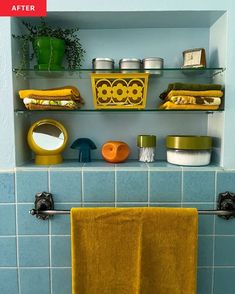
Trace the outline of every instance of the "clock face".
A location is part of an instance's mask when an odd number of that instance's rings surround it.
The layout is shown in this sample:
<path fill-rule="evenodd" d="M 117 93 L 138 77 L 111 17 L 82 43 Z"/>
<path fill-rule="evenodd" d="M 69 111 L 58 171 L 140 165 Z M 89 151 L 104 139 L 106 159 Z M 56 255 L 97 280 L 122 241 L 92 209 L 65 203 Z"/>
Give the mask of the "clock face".
<path fill-rule="evenodd" d="M 201 59 L 201 51 L 194 51 L 190 52 L 186 52 L 184 56 L 184 66 L 191 66 L 200 65 Z"/>

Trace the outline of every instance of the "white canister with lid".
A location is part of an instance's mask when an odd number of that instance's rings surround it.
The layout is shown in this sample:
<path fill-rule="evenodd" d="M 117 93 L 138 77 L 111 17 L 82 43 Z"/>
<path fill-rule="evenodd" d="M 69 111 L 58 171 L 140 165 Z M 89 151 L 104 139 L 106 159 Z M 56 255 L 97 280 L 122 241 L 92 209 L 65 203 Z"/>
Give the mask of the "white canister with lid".
<path fill-rule="evenodd" d="M 162 58 L 158 57 L 149 57 L 142 60 L 143 68 L 147 70 L 144 72 L 155 74 L 161 74 L 161 71 L 159 70 L 154 70 L 157 69 L 161 69 L 163 68 L 164 60 Z"/>
<path fill-rule="evenodd" d="M 141 69 L 141 60 L 137 58 L 122 58 L 124 59 L 120 59 L 119 63 L 119 67 L 122 71 L 123 72 L 133 72 L 132 69 L 136 72 L 137 71 Z M 126 71 L 122 69 L 127 69 Z"/>
<path fill-rule="evenodd" d="M 104 58 L 100 57 L 102 58 L 94 58 L 92 61 L 92 68 L 94 69 L 101 70 L 105 69 L 106 70 L 113 70 L 114 68 L 114 60 L 111 58 Z"/>
<path fill-rule="evenodd" d="M 177 135 L 170 135 L 166 137 L 167 157 L 167 161 L 172 164 L 187 166 L 200 166 L 209 165 L 211 157 L 212 141 L 212 137 L 206 136 L 199 136 Z"/>

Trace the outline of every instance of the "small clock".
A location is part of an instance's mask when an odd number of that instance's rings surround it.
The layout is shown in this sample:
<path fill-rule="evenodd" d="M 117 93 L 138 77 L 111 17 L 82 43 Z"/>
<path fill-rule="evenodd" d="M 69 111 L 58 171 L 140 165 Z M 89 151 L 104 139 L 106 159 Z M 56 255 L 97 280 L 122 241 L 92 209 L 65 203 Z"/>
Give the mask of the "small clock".
<path fill-rule="evenodd" d="M 206 67 L 206 62 L 205 49 L 201 48 L 196 48 L 194 49 L 190 49 L 183 52 L 183 68 L 197 68 Z"/>

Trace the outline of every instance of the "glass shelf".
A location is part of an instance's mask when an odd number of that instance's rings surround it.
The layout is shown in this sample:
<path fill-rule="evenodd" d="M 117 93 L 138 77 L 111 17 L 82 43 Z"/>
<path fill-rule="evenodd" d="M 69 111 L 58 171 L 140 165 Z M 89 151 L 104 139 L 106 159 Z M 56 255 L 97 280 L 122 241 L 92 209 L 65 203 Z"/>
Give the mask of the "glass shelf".
<path fill-rule="evenodd" d="M 35 79 L 42 79 L 46 78 L 57 79 L 61 78 L 68 79 L 73 79 L 90 78 L 90 74 L 95 72 L 98 73 L 122 73 L 121 69 L 107 70 L 95 70 L 86 68 L 74 70 L 65 69 L 60 71 L 45 71 L 30 69 L 25 69 L 13 68 L 13 72 L 16 76 L 20 77 L 21 76 L 26 78 Z M 226 68 L 164 68 L 162 69 L 142 69 L 134 73 L 141 73 L 148 72 L 150 75 L 150 77 L 161 78 L 172 78 L 183 79 L 195 77 L 211 78 L 216 75 L 221 74 Z M 125 69 L 125 73 L 132 73 L 134 69 L 130 70 Z"/>
<path fill-rule="evenodd" d="M 223 111 L 223 109 L 213 110 L 175 110 L 155 109 L 108 109 L 84 109 L 70 110 L 64 109 L 66 110 L 36 110 L 20 109 L 16 109 L 15 112 L 17 114 L 22 114 L 39 113 L 43 113 L 47 112 L 52 113 L 60 112 L 69 113 L 77 113 L 82 112 L 80 113 L 93 112 L 101 113 L 110 112 L 140 112 L 138 113 L 145 112 L 166 112 L 164 113 L 171 112 L 189 112 L 193 113 L 193 112 L 197 113 L 199 112 L 206 113 L 210 113 L 219 112 Z"/>

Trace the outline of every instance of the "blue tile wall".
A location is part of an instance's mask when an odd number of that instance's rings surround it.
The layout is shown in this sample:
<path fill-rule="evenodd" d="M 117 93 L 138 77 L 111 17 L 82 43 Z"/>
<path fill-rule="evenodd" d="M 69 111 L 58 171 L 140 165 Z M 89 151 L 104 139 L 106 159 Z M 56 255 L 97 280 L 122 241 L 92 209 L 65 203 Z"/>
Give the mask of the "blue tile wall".
<path fill-rule="evenodd" d="M 10 204 L 5 205 L 1 205 L 0 203 L 0 236 L 3 235 L 15 235 L 16 233 L 16 228 L 15 211 L 15 205 Z"/>
<path fill-rule="evenodd" d="M 148 200 L 148 176 L 147 171 L 117 171 L 116 174 L 117 196 L 117 201 L 122 202 L 128 202 L 137 201 L 143 202 Z"/>
<path fill-rule="evenodd" d="M 110 202 L 114 201 L 115 196 L 114 191 L 115 193 L 115 175 L 113 171 L 85 171 L 83 174 L 83 185 L 84 201 L 87 202 L 91 201 L 91 202 L 95 201 L 96 202 Z"/>
<path fill-rule="evenodd" d="M 182 181 L 182 172 L 176 171 L 151 171 L 150 176 L 150 199 L 151 201 L 170 202 L 180 202 L 182 197 L 182 189 L 181 185 Z"/>
<path fill-rule="evenodd" d="M 39 170 L 31 171 L 21 171 L 21 170 L 16 173 L 17 193 L 17 201 L 20 202 L 32 202 L 34 201 L 34 197 L 38 192 L 47 191 L 48 191 L 48 171 L 37 171 Z"/>
<path fill-rule="evenodd" d="M 16 256 L 16 237 L 0 237 L 0 267 L 13 267 L 17 265 Z"/>
<path fill-rule="evenodd" d="M 101 206 L 120 207 L 160 206 L 173 207 L 195 207 L 199 209 L 214 209 L 216 193 L 227 191 L 235 192 L 235 170 L 183 168 L 160 163 L 148 164 L 132 162 L 117 165 L 98 162 L 81 165 L 62 164 L 52 168 L 48 167 L 39 169 L 27 168 L 20 168 L 13 172 L 0 172 L 0 293 L 19 294 L 58 294 L 71 293 L 70 219 L 68 215 L 61 215 L 55 216 L 49 220 L 43 221 L 31 216 L 28 212 L 34 205 L 34 195 L 41 191 L 51 191 L 54 195 L 56 209 L 69 209 L 73 207 L 97 207 Z M 199 215 L 199 224 L 198 275 L 198 294 L 234 294 L 234 288 L 228 287 L 235 274 L 235 219 L 227 221 L 215 216 Z"/>
<path fill-rule="evenodd" d="M 45 294 L 50 294 L 50 286 L 49 273 L 49 269 L 46 269 L 32 268 L 30 269 L 20 269 L 20 279 L 21 293 L 28 294 L 33 294 L 31 293 L 38 294 L 42 293 Z"/>
<path fill-rule="evenodd" d="M 15 201 L 15 177 L 14 173 L 0 173 L 0 203 L 13 202 Z"/>
<path fill-rule="evenodd" d="M 213 202 L 215 197 L 215 172 L 213 171 L 184 171 L 183 174 L 183 201 L 194 202 Z"/>
<path fill-rule="evenodd" d="M 0 267 L 0 293 L 5 294 L 5 293 L 10 294 L 18 294 L 18 278 L 17 269 L 5 269 L 7 268 L 1 269 Z"/>
<path fill-rule="evenodd" d="M 50 192 L 53 193 L 56 202 L 81 202 L 82 185 L 82 181 L 81 172 L 79 171 L 67 171 L 65 172 L 56 170 L 52 170 L 51 172 L 50 170 Z"/>
<path fill-rule="evenodd" d="M 20 236 L 18 239 L 19 253 L 19 266 L 26 267 L 48 267 L 49 265 L 49 242 L 48 237 L 44 236 L 30 236 L 24 237 Z"/>

